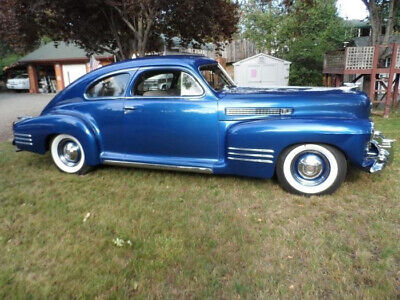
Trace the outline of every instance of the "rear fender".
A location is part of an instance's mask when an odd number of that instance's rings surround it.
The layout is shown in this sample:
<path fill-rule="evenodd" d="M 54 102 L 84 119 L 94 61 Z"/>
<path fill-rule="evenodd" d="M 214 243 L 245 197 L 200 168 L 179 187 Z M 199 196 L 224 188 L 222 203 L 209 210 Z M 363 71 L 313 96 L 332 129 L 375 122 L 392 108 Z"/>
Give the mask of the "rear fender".
<path fill-rule="evenodd" d="M 43 154 L 47 151 L 49 139 L 53 136 L 59 134 L 68 134 L 73 136 L 79 140 L 85 151 L 87 165 L 96 165 L 100 163 L 100 154 L 99 139 L 95 132 L 95 130 L 90 127 L 89 124 L 82 119 L 76 116 L 59 114 L 49 114 L 33 118 L 25 119 L 16 123 L 13 127 L 15 134 L 31 135 L 32 145 L 17 145 L 20 149 Z"/>

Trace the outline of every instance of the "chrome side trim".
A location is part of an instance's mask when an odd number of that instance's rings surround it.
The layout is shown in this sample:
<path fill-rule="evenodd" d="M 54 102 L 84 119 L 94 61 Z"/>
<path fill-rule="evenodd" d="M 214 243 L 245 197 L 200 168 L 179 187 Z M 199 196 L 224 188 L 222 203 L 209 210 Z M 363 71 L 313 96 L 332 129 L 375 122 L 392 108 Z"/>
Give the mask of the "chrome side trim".
<path fill-rule="evenodd" d="M 266 163 L 271 164 L 274 162 L 271 160 L 253 159 L 244 158 L 230 157 L 228 156 L 228 159 L 231 160 L 245 161 L 249 162 Z"/>
<path fill-rule="evenodd" d="M 263 149 L 247 148 L 230 147 L 228 147 L 228 150 L 235 150 L 244 151 L 261 152 L 270 153 L 274 153 L 274 150 L 270 149 Z"/>
<path fill-rule="evenodd" d="M 26 142 L 15 140 L 15 142 L 14 140 L 15 144 L 19 144 L 28 145 L 32 146 L 34 144 L 31 142 Z"/>
<path fill-rule="evenodd" d="M 265 154 L 254 154 L 246 153 L 232 152 L 228 152 L 228 155 L 234 155 L 245 156 L 254 157 L 267 158 L 271 158 L 275 157 L 273 155 Z"/>
<path fill-rule="evenodd" d="M 273 115 L 289 115 L 293 113 L 293 109 L 291 108 L 278 108 L 258 107 L 229 107 L 225 109 L 225 114 L 229 116 L 251 115 L 266 115 L 264 116 Z"/>
<path fill-rule="evenodd" d="M 32 139 L 30 138 L 25 138 L 17 136 L 13 137 L 16 139 L 14 140 L 25 141 L 32 142 Z"/>
<path fill-rule="evenodd" d="M 133 162 L 124 161 L 110 160 L 104 160 L 104 164 L 111 165 L 123 166 L 127 166 L 141 168 L 153 169 L 162 170 L 168 170 L 175 171 L 190 172 L 199 173 L 212 174 L 213 172 L 214 171 L 210 168 L 196 167 L 185 166 L 175 165 L 171 165 L 155 164 L 151 163 Z"/>
<path fill-rule="evenodd" d="M 31 134 L 26 134 L 18 133 L 14 133 L 14 136 L 26 137 L 31 138 Z"/>

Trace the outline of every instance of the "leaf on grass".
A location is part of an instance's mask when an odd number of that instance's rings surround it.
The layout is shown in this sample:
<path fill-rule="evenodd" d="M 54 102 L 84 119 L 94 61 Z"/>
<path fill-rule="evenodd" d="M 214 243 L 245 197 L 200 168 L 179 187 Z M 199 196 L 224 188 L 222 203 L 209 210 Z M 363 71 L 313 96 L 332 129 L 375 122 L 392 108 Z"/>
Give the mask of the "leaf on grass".
<path fill-rule="evenodd" d="M 83 222 L 86 222 L 91 215 L 91 214 L 89 211 L 85 216 L 83 220 Z"/>

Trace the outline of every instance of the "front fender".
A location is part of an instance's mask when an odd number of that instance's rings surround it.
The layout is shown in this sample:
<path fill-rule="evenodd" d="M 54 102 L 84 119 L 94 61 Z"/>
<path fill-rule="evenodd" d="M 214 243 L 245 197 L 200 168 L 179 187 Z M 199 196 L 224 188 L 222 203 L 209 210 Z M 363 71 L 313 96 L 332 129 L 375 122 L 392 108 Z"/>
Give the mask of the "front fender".
<path fill-rule="evenodd" d="M 100 155 L 99 141 L 93 129 L 83 120 L 75 116 L 60 114 L 49 114 L 27 119 L 25 119 L 13 125 L 14 134 L 31 135 L 32 145 L 27 144 L 25 145 L 17 145 L 20 149 L 43 154 L 47 151 L 49 139 L 52 136 L 58 134 L 70 134 L 79 140 L 83 147 L 86 155 L 86 163 L 89 165 L 96 165 L 100 163 Z"/>
<path fill-rule="evenodd" d="M 232 148 L 255 149 L 269 149 L 273 151 L 272 163 L 261 171 L 265 176 L 261 176 L 261 174 L 254 174 L 254 176 L 266 177 L 271 177 L 275 170 L 275 165 L 280 154 L 284 149 L 292 145 L 302 143 L 322 143 L 331 145 L 341 150 L 346 156 L 351 163 L 361 166 L 364 158 L 367 144 L 370 139 L 371 131 L 371 124 L 369 120 L 365 119 L 303 119 L 279 118 L 273 119 L 245 122 L 233 124 L 228 130 L 227 135 L 227 149 Z"/>

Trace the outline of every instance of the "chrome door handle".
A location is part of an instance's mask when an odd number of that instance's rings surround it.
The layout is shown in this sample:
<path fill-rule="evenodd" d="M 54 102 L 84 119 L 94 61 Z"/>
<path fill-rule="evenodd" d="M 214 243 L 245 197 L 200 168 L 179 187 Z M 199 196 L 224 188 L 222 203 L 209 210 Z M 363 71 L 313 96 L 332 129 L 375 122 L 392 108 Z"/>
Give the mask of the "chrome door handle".
<path fill-rule="evenodd" d="M 131 111 L 135 110 L 135 107 L 133 106 L 125 106 L 124 109 L 126 111 Z"/>

